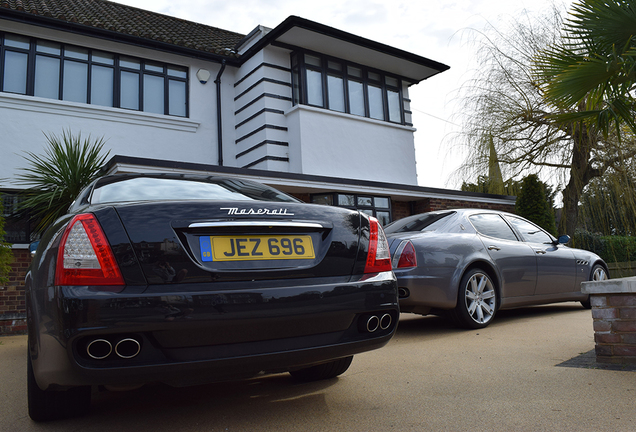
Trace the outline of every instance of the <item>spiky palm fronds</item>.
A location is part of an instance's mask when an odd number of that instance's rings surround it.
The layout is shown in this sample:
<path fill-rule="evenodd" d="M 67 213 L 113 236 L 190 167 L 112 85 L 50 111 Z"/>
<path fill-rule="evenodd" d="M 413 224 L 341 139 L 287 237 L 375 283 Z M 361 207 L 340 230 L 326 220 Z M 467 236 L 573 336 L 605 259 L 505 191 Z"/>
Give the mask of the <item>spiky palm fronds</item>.
<path fill-rule="evenodd" d="M 94 139 L 90 137 L 83 139 L 80 132 L 75 135 L 69 130 L 63 132 L 61 137 L 51 133 L 45 135 L 48 145 L 44 150 L 44 154 L 40 155 L 28 151 L 24 157 L 27 162 L 27 166 L 21 169 L 22 173 L 16 176 L 16 184 L 28 187 L 24 192 L 25 199 L 21 204 L 20 208 L 29 212 L 31 217 L 37 220 L 36 232 L 42 232 L 45 228 L 67 212 L 69 207 L 82 189 L 98 176 L 101 168 L 105 163 L 109 153 L 101 154 L 105 143 L 104 138 Z"/>

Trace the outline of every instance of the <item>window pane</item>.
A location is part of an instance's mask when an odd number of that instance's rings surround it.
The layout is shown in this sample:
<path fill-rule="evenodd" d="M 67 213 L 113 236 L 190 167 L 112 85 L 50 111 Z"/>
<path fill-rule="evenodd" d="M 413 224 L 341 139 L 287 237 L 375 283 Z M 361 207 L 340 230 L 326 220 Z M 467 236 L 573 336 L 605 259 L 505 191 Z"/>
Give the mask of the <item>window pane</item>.
<path fill-rule="evenodd" d="M 308 98 L 307 103 L 311 105 L 323 106 L 322 78 L 322 73 L 318 71 L 307 70 L 307 90 Z"/>
<path fill-rule="evenodd" d="M 357 202 L 358 206 L 364 206 L 371 207 L 373 206 L 373 202 L 371 197 L 363 197 L 359 196 Z"/>
<path fill-rule="evenodd" d="M 93 51 L 92 54 L 92 61 L 95 62 L 111 65 L 114 65 L 114 55 L 112 54 L 97 51 Z"/>
<path fill-rule="evenodd" d="M 38 52 L 59 55 L 61 54 L 61 49 L 60 44 L 55 43 L 46 41 L 37 41 L 37 44 L 36 49 Z"/>
<path fill-rule="evenodd" d="M 376 217 L 379 221 L 382 226 L 386 225 L 391 222 L 390 218 L 390 214 L 389 212 L 377 211 L 376 213 Z"/>
<path fill-rule="evenodd" d="M 134 69 L 140 69 L 140 61 L 132 58 L 122 56 L 120 59 L 119 63 L 121 67 L 129 68 Z"/>
<path fill-rule="evenodd" d="M 368 76 L 369 80 L 378 81 L 380 81 L 381 77 L 380 74 L 373 72 L 368 72 Z"/>
<path fill-rule="evenodd" d="M 400 104 L 399 93 L 396 91 L 388 90 L 387 92 L 389 115 L 389 121 L 394 122 L 400 123 L 401 121 Z"/>
<path fill-rule="evenodd" d="M 390 202 L 388 198 L 379 197 L 375 197 L 374 199 L 376 208 L 382 208 L 386 209 L 390 208 L 389 202 L 390 204 Z"/>
<path fill-rule="evenodd" d="M 508 220 L 518 229 L 525 241 L 535 243 L 539 243 L 543 244 L 552 242 L 552 238 L 542 230 L 538 227 L 521 219 L 510 217 Z"/>
<path fill-rule="evenodd" d="M 30 42 L 29 38 L 15 35 L 5 35 L 4 45 L 6 46 L 24 49 L 30 49 Z"/>
<path fill-rule="evenodd" d="M 63 97 L 63 100 L 65 100 L 83 103 L 87 103 L 88 64 L 66 60 L 64 63 Z"/>
<path fill-rule="evenodd" d="M 313 203 L 325 205 L 333 205 L 333 195 L 331 194 L 326 194 L 324 195 L 316 195 L 312 196 L 311 201 Z"/>
<path fill-rule="evenodd" d="M 329 105 L 329 109 L 337 111 L 344 112 L 345 110 L 344 87 L 344 82 L 343 78 L 339 77 L 332 76 L 328 76 L 328 87 Z"/>
<path fill-rule="evenodd" d="M 144 103 L 143 108 L 144 112 L 150 112 L 160 114 L 164 114 L 164 78 L 150 75 L 144 75 L 144 89 L 143 93 L 144 97 L 143 99 Z"/>
<path fill-rule="evenodd" d="M 163 65 L 155 63 L 149 62 L 145 62 L 144 67 L 145 70 L 155 72 L 163 73 L 164 69 L 163 70 Z"/>
<path fill-rule="evenodd" d="M 355 195 L 351 195 L 339 194 L 338 197 L 338 205 L 343 206 L 354 206 L 355 208 L 356 204 Z"/>
<path fill-rule="evenodd" d="M 368 86 L 369 100 L 369 113 L 370 117 L 375 119 L 384 120 L 384 113 L 382 99 L 382 92 L 381 88 L 374 86 Z"/>
<path fill-rule="evenodd" d="M 181 81 L 169 80 L 169 114 L 179 116 L 186 117 L 186 83 Z"/>
<path fill-rule="evenodd" d="M 347 68 L 348 75 L 354 77 L 358 78 L 362 78 L 362 73 L 361 69 L 349 66 Z"/>
<path fill-rule="evenodd" d="M 139 74 L 130 72 L 122 71 L 121 74 L 121 88 L 120 97 L 121 101 L 120 106 L 123 108 L 138 110 L 139 108 Z"/>
<path fill-rule="evenodd" d="M 309 55 L 305 55 L 305 62 L 307 65 L 311 65 L 321 67 L 321 59 L 318 57 Z"/>
<path fill-rule="evenodd" d="M 398 87 L 398 80 L 397 78 L 389 77 L 385 77 L 385 82 L 388 86 L 397 87 Z"/>
<path fill-rule="evenodd" d="M 499 215 L 493 214 L 478 214 L 470 217 L 470 221 L 478 232 L 483 235 L 495 238 L 516 241 L 518 240 L 511 229 L 507 224 Z"/>
<path fill-rule="evenodd" d="M 168 67 L 168 75 L 173 76 L 179 78 L 183 78 L 183 79 L 187 78 L 187 70 L 184 68 L 182 68 Z"/>
<path fill-rule="evenodd" d="M 65 56 L 81 60 L 88 60 L 88 50 L 83 48 L 75 47 L 65 47 L 64 52 Z"/>
<path fill-rule="evenodd" d="M 328 61 L 328 68 L 331 69 L 341 71 L 342 69 L 342 64 L 337 62 L 332 61 Z"/>
<path fill-rule="evenodd" d="M 300 103 L 300 83 L 299 78 L 300 80 L 299 72 L 298 68 L 294 68 L 292 71 L 293 77 L 293 90 L 292 88 L 293 96 L 293 105 L 296 105 Z"/>
<path fill-rule="evenodd" d="M 365 114 L 364 99 L 363 88 L 363 84 L 359 82 L 353 81 L 348 81 L 349 99 L 350 109 L 350 113 L 355 115 L 364 116 Z"/>
<path fill-rule="evenodd" d="M 28 59 L 28 54 L 15 52 L 6 50 L 5 54 L 3 91 L 22 94 L 26 94 L 27 67 Z"/>
<path fill-rule="evenodd" d="M 114 72 L 112 68 L 102 66 L 94 65 L 92 66 L 91 87 L 91 103 L 93 104 L 113 107 L 113 82 Z"/>
<path fill-rule="evenodd" d="M 60 62 L 59 58 L 54 58 L 43 56 L 36 56 L 35 83 L 34 94 L 36 96 L 54 99 L 59 99 L 59 84 Z"/>

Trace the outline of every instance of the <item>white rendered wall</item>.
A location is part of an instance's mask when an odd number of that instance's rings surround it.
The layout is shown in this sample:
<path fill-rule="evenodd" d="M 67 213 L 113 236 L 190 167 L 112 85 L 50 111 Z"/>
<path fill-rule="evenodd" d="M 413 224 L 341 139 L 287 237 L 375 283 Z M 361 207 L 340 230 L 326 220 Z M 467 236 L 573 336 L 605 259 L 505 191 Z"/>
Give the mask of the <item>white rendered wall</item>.
<path fill-rule="evenodd" d="M 413 128 L 307 106 L 296 106 L 287 113 L 290 139 L 290 159 L 292 172 L 298 172 L 309 175 L 318 175 L 385 182 L 396 184 L 417 185 Z"/>

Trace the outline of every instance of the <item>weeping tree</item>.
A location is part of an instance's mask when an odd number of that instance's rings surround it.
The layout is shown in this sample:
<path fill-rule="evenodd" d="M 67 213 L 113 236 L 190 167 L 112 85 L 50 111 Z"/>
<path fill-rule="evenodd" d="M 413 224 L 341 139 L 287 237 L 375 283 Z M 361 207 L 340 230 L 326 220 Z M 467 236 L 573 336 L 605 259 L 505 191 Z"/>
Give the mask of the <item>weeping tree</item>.
<path fill-rule="evenodd" d="M 468 155 L 463 165 L 464 175 L 483 172 L 487 169 L 492 145 L 495 150 L 505 176 L 509 178 L 520 178 L 529 172 L 547 176 L 563 186 L 563 213 L 558 231 L 574 237 L 578 219 L 578 203 L 584 188 L 592 179 L 600 176 L 606 171 L 632 158 L 636 153 L 634 142 L 620 137 L 615 131 L 607 131 L 577 116 L 586 109 L 585 104 L 578 104 L 565 111 L 546 95 L 545 76 L 540 76 L 537 71 L 541 64 L 537 60 L 552 47 L 563 45 L 563 11 L 555 7 L 539 16 L 524 12 L 500 25 L 489 24 L 482 32 L 472 32 L 477 62 L 477 69 L 473 78 L 460 90 L 463 102 L 461 143 L 467 147 Z M 567 113 L 573 117 L 561 117 Z"/>
<path fill-rule="evenodd" d="M 74 134 L 69 130 L 63 132 L 61 137 L 54 134 L 45 134 L 47 145 L 41 155 L 26 151 L 26 165 L 16 177 L 15 183 L 27 188 L 23 193 L 24 199 L 18 208 L 31 216 L 37 222 L 35 232 L 41 232 L 58 218 L 66 213 L 69 207 L 82 189 L 99 176 L 100 170 L 105 163 L 109 153 L 101 154 L 105 143 L 104 139 L 83 138 L 81 133 Z"/>

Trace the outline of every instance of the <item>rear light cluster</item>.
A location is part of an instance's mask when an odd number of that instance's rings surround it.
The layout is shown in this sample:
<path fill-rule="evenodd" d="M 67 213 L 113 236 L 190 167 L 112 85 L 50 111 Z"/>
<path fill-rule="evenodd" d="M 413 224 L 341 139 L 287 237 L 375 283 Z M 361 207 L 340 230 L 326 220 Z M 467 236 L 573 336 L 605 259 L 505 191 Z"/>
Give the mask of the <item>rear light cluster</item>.
<path fill-rule="evenodd" d="M 370 225 L 370 242 L 365 269 L 365 273 L 375 273 L 393 270 L 392 269 L 391 264 L 391 259 L 388 242 L 384 232 L 377 219 L 373 217 L 369 217 Z"/>
<path fill-rule="evenodd" d="M 97 220 L 93 214 L 82 214 L 74 217 L 67 226 L 62 236 L 58 253 L 55 280 L 55 285 L 74 286 L 124 286 L 124 281 L 111 248 L 104 233 Z"/>
<path fill-rule="evenodd" d="M 396 269 L 417 267 L 417 260 L 414 246 L 410 240 L 403 240 L 400 244 L 396 250 L 393 260 L 393 268 Z"/>

